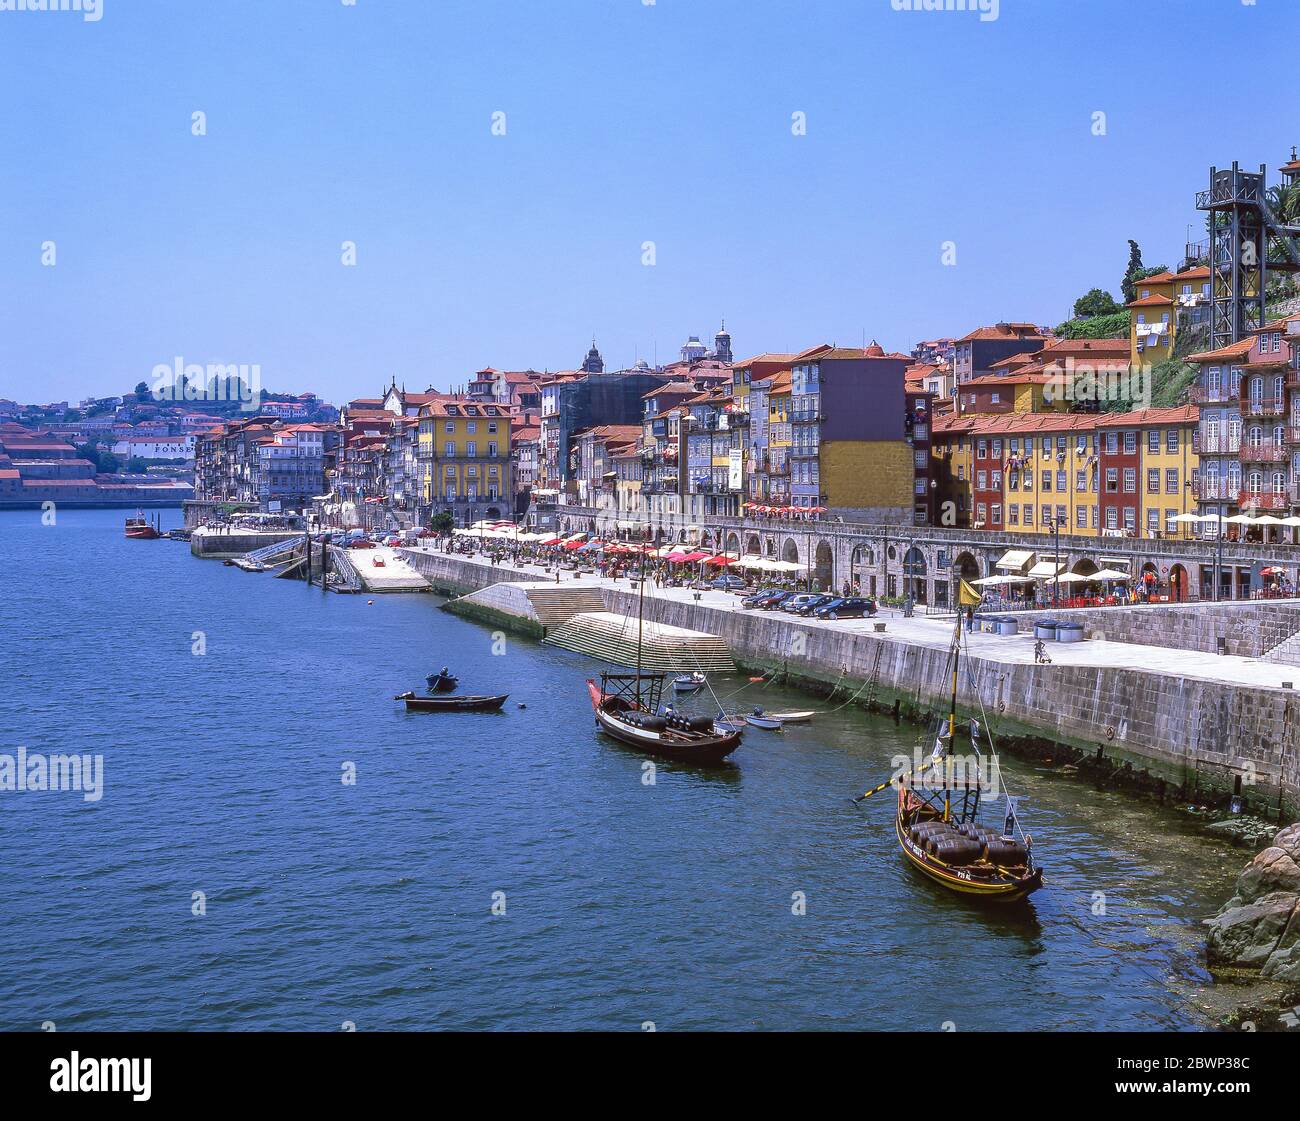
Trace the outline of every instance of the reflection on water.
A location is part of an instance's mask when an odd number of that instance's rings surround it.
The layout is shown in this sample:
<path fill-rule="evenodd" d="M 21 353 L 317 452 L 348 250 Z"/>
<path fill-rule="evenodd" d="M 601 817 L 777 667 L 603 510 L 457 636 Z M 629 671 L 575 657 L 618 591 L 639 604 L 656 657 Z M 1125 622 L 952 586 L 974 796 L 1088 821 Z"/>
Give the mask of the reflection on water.
<path fill-rule="evenodd" d="M 25 871 L 0 898 L 0 967 L 14 983 L 0 1006 L 0 1027 L 29 1027 L 51 1018 L 62 1028 L 295 1028 L 542 1027 L 778 1028 L 1145 1029 L 1199 1026 L 1199 921 L 1228 896 L 1242 856 L 1191 832 L 1179 816 L 1008 758 L 1002 762 L 1047 881 L 1023 912 L 970 905 L 917 876 L 897 855 L 888 795 L 850 804 L 923 738 L 921 730 L 840 708 L 775 734 L 750 729 L 731 766 L 705 772 L 660 762 L 649 785 L 637 754 L 597 735 L 583 681 L 597 666 L 583 657 L 515 638 L 495 657 L 490 631 L 440 612 L 431 596 L 344 597 L 190 558 L 184 545 L 125 541 L 119 513 L 64 512 L 53 530 L 28 513 L 0 513 L 0 560 L 11 577 L 0 619 L 1 751 L 76 749 L 105 755 L 105 797 L 92 807 L 63 794 L 1 794 L 0 861 Z M 446 663 L 470 692 L 511 692 L 502 714 L 408 714 L 391 698 Z M 728 708 L 834 708 L 795 692 L 718 680 Z M 207 654 L 191 654 L 194 633 L 204 633 Z M 339 781 L 346 763 L 357 767 L 354 787 Z M 194 892 L 204 892 L 206 915 L 192 914 Z"/>

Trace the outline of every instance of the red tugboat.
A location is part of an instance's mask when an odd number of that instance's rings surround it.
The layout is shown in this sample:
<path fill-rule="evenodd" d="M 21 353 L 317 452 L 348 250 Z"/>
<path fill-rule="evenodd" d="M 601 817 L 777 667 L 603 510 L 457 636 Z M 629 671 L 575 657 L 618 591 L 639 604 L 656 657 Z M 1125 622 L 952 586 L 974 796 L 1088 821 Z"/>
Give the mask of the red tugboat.
<path fill-rule="evenodd" d="M 161 538 L 161 532 L 157 525 L 151 522 L 144 516 L 142 511 L 137 511 L 137 517 L 128 517 L 125 522 L 125 536 L 130 539 L 154 540 Z"/>

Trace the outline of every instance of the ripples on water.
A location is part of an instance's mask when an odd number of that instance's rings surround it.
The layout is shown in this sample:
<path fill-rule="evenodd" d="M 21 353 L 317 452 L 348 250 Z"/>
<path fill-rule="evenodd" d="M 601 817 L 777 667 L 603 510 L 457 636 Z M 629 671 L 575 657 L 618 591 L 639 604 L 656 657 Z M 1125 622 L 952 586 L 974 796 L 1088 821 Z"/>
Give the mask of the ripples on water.
<path fill-rule="evenodd" d="M 1 512 L 0 751 L 103 753 L 105 797 L 93 806 L 74 793 L 0 794 L 0 859 L 8 873 L 0 907 L 0 1028 L 114 1029 L 324 1029 L 505 1028 L 806 1028 L 1145 1029 L 1198 1026 L 1199 921 L 1227 898 L 1242 857 L 1188 831 L 1175 816 L 1008 759 L 1003 768 L 1025 803 L 1048 879 L 1029 918 L 970 908 L 905 869 L 894 846 L 888 797 L 853 807 L 848 799 L 888 774 L 891 755 L 913 750 L 919 731 L 845 711 L 775 734 L 750 730 L 732 768 L 710 773 L 661 765 L 656 786 L 643 786 L 640 758 L 596 736 L 582 679 L 600 668 L 585 658 L 513 638 L 496 658 L 489 630 L 445 615 L 429 596 L 345 597 L 191 558 L 182 543 L 125 541 L 122 512 L 67 512 L 45 528 L 36 512 Z M 502 714 L 408 715 L 390 698 L 447 663 L 471 690 L 511 690 Z M 767 688 L 753 699 L 772 709 L 808 706 L 808 697 Z M 194 891 L 206 893 L 207 915 L 190 914 Z M 807 915 L 792 916 L 792 893 L 806 893 Z M 205 633 L 207 655 L 191 655 L 194 631 Z M 496 891 L 506 892 L 506 916 L 490 914 Z M 358 767 L 355 787 L 339 781 L 347 761 Z M 1090 913 L 1097 891 L 1106 893 L 1106 916 Z"/>

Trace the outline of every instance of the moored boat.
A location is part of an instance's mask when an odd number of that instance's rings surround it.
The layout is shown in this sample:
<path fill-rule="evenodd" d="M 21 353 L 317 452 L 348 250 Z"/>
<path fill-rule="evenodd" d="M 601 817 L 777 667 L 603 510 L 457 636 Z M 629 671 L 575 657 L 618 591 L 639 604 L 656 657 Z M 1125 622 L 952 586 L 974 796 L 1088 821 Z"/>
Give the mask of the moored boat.
<path fill-rule="evenodd" d="M 408 711 L 438 712 L 461 711 L 483 712 L 500 710 L 509 694 L 493 695 L 426 696 L 420 697 L 411 691 L 397 696 L 393 699 L 404 701 Z"/>
<path fill-rule="evenodd" d="M 161 535 L 160 529 L 154 524 L 145 518 L 142 511 L 138 511 L 136 517 L 128 517 L 125 521 L 125 536 L 130 539 L 159 539 Z"/>
<path fill-rule="evenodd" d="M 673 688 L 675 692 L 688 693 L 698 692 L 707 682 L 706 675 L 698 671 L 688 674 L 676 676 L 673 680 Z"/>
<path fill-rule="evenodd" d="M 783 724 L 800 723 L 809 723 L 816 714 L 815 710 L 807 710 L 805 711 L 783 712 L 766 714 L 773 719 L 778 720 Z"/>
<path fill-rule="evenodd" d="M 999 829 L 980 824 L 979 816 L 984 788 L 979 765 L 962 767 L 959 779 L 954 748 L 957 737 L 956 713 L 962 613 L 958 611 L 950 653 L 951 705 L 930 757 L 917 771 L 911 771 L 883 783 L 854 800 L 858 803 L 890 786 L 897 785 L 896 840 L 907 863 L 934 883 L 967 897 L 1001 903 L 1021 903 L 1043 884 L 1043 870 L 1034 861 L 1032 838 L 1024 833 L 1018 818 L 1018 799 L 1007 793 Z M 965 763 L 983 763 L 979 742 L 983 732 L 978 720 L 969 721 L 969 740 L 972 756 Z M 978 603 L 980 597 L 963 581 L 961 606 Z M 997 760 L 990 740 L 988 765 L 997 773 Z"/>
<path fill-rule="evenodd" d="M 675 713 L 664 715 L 658 712 L 663 680 L 659 675 L 636 673 L 602 673 L 599 683 L 589 678 L 587 683 L 597 726 L 614 739 L 650 754 L 697 765 L 714 765 L 722 762 L 741 744 L 742 733 L 739 729 L 721 728 L 712 717 L 691 717 Z"/>
<path fill-rule="evenodd" d="M 756 708 L 750 713 L 746 714 L 745 719 L 747 724 L 764 730 L 779 731 L 783 725 L 783 721 L 775 715 L 768 715 L 760 708 Z"/>

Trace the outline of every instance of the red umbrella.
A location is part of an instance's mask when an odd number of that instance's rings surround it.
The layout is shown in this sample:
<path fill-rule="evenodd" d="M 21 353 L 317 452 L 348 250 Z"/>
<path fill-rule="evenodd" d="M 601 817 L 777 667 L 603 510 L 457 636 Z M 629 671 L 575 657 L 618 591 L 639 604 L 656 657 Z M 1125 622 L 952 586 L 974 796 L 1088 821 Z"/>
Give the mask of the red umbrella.
<path fill-rule="evenodd" d="M 695 563 L 707 559 L 710 553 L 703 551 L 695 551 L 684 555 L 682 559 L 684 563 Z"/>
<path fill-rule="evenodd" d="M 715 566 L 727 566 L 739 563 L 738 559 L 718 555 L 708 558 L 705 562 L 706 565 Z"/>
<path fill-rule="evenodd" d="M 562 546 L 567 550 L 571 551 L 582 547 L 584 543 L 580 541 L 565 541 Z"/>
<path fill-rule="evenodd" d="M 666 554 L 663 559 L 672 564 L 678 564 L 686 561 L 688 554 L 677 552 Z"/>

